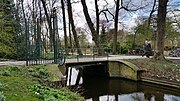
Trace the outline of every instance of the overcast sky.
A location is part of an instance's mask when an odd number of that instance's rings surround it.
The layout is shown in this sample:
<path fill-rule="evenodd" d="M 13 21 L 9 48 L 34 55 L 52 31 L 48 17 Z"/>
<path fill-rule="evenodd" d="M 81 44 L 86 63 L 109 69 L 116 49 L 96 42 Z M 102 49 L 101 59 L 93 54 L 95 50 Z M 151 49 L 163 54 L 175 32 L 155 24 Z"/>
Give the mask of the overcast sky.
<path fill-rule="evenodd" d="M 119 29 L 123 29 L 122 28 L 127 30 L 132 29 L 138 24 L 136 22 L 140 16 L 149 16 L 149 14 L 152 8 L 153 4 L 153 0 L 123 0 L 123 6 L 127 6 L 125 5 L 129 4 L 129 9 L 137 9 L 138 7 L 145 6 L 145 8 L 143 9 L 141 9 L 135 12 L 128 12 L 122 9 L 120 10 L 119 15 Z M 73 3 L 72 6 L 73 12 L 73 16 L 76 27 L 80 27 L 84 28 L 88 30 L 89 29 L 87 26 L 86 21 L 84 17 L 83 10 L 81 3 L 80 2 L 78 3 Z M 111 13 L 114 14 L 115 12 L 115 5 L 114 0 L 105 0 L 108 2 L 106 2 L 103 0 L 99 0 L 98 2 L 99 10 L 106 9 L 106 8 L 110 9 Z M 95 9 L 94 0 L 86 0 L 86 3 L 88 7 L 88 11 L 90 15 L 93 22 L 95 23 L 96 18 L 95 13 Z M 56 0 L 59 2 L 55 4 L 57 5 L 55 6 L 59 6 L 59 23 L 60 21 L 59 25 L 60 29 L 62 29 L 63 25 L 62 24 L 62 15 L 60 5 L 61 7 L 60 0 Z M 169 4 L 167 5 L 172 5 L 168 7 L 170 7 L 175 6 L 180 9 L 180 1 L 178 0 L 169 0 Z M 115 27 L 113 25 L 113 21 L 109 22 L 108 24 L 111 28 Z M 100 20 L 106 20 L 103 14 L 100 15 Z M 33 1 L 31 0 L 27 0 L 23 1 L 26 3 L 29 2 L 29 3 Z M 111 21 L 112 19 L 112 17 L 109 13 L 108 17 Z M 79 0 L 70 0 L 73 1 L 81 1 Z M 68 17 L 66 17 L 66 18 L 68 22 Z M 66 16 L 68 16 L 67 13 L 66 11 Z M 63 31 L 60 31 L 60 32 L 61 33 Z M 178 14 L 180 14 L 179 12 Z M 130 1 L 132 2 L 129 2 Z"/>
<path fill-rule="evenodd" d="M 119 26 L 122 27 L 122 26 L 127 27 L 132 27 L 136 26 L 136 24 L 135 19 L 136 21 L 138 17 L 143 16 L 149 16 L 149 14 L 152 8 L 154 0 L 123 0 L 123 6 L 126 6 L 128 3 L 128 8 L 131 9 L 136 9 L 143 6 L 144 8 L 145 9 L 141 9 L 135 12 L 128 12 L 122 9 L 120 10 L 119 15 L 119 22 L 120 22 Z M 81 3 L 80 2 L 78 3 L 73 3 L 72 6 L 75 23 L 77 27 L 82 27 L 86 25 L 86 22 L 84 17 L 83 10 Z M 111 13 L 114 14 L 115 12 L 115 4 L 114 0 L 106 0 L 106 2 L 103 0 L 98 0 L 98 4 L 99 8 L 100 11 L 107 8 L 110 9 Z M 93 22 L 95 23 L 96 16 L 95 15 L 95 9 L 94 0 L 86 0 L 86 3 L 88 7 L 88 11 L 90 15 Z M 178 0 L 169 0 L 169 5 L 176 5 L 180 5 L 180 1 Z M 59 6 L 58 8 L 60 8 L 61 3 L 60 5 L 60 0 L 55 0 L 59 2 L 54 6 Z M 100 15 L 100 20 L 105 20 L 105 18 L 103 14 Z M 107 14 L 108 18 L 111 20 L 112 20 L 112 16 L 109 14 Z M 27 2 L 32 2 L 32 0 L 24 0 L 25 4 Z M 76 2 L 81 0 L 71 0 L 72 2 L 74 1 Z M 61 15 L 60 17 L 62 17 L 62 15 L 63 14 L 58 14 Z M 61 9 L 58 10 L 61 12 Z M 180 7 L 176 7 L 180 9 Z M 112 22 L 109 23 L 113 23 L 113 20 Z M 173 6 L 169 6 L 171 7 Z M 67 15 L 67 12 L 66 13 Z"/>
<path fill-rule="evenodd" d="M 153 0 L 130 0 L 132 2 L 130 3 L 129 4 L 129 9 L 137 9 L 138 7 L 145 6 L 145 8 L 137 11 L 135 12 L 128 12 L 124 10 L 120 10 L 119 15 L 119 22 L 126 27 L 131 27 L 136 26 L 135 19 L 136 21 L 139 16 L 149 16 L 149 14 L 152 8 L 153 4 Z M 77 4 L 73 4 L 74 14 L 76 21 L 77 26 L 82 26 L 84 23 L 85 22 L 83 13 L 81 3 Z M 101 10 L 105 8 L 112 8 L 111 11 L 114 15 L 115 11 L 115 5 L 114 0 L 107 0 L 108 4 L 103 0 L 99 0 L 98 3 L 100 11 Z M 95 11 L 94 0 L 86 0 L 87 6 L 88 6 L 89 14 L 90 14 L 92 19 L 94 19 L 94 23 L 95 21 Z M 169 0 L 169 5 L 176 5 L 180 4 L 180 1 L 176 0 Z M 100 20 L 104 20 L 105 18 L 103 14 L 101 14 L 100 19 Z M 129 0 L 125 0 L 124 1 L 124 5 L 125 7 Z M 109 14 L 109 18 L 113 18 L 110 16 Z M 176 8 L 180 8 L 180 6 L 179 7 Z M 173 6 L 168 6 L 171 7 Z"/>

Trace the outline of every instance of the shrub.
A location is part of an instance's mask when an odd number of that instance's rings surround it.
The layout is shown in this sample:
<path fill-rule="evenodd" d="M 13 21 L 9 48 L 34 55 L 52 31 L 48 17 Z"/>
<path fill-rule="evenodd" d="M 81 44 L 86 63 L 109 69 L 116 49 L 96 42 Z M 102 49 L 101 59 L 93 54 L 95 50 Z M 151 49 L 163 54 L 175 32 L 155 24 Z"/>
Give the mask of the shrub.
<path fill-rule="evenodd" d="M 0 92 L 0 101 L 6 101 L 6 99 L 2 92 Z"/>
<path fill-rule="evenodd" d="M 48 96 L 44 98 L 44 101 L 57 101 L 57 99 L 53 96 Z"/>
<path fill-rule="evenodd" d="M 20 71 L 20 68 L 17 66 L 10 66 L 10 69 L 13 71 Z"/>
<path fill-rule="evenodd" d="M 167 51 L 171 50 L 173 48 L 170 46 L 165 46 L 164 50 Z"/>
<path fill-rule="evenodd" d="M 1 90 L 4 86 L 0 81 L 0 88 Z M 0 101 L 1 101 L 1 100 L 0 99 Z"/>
<path fill-rule="evenodd" d="M 40 65 L 37 69 L 32 71 L 32 76 L 36 77 L 41 78 L 47 79 L 49 76 L 49 75 L 47 71 L 44 67 L 44 65 Z"/>
<path fill-rule="evenodd" d="M 40 75 L 38 71 L 34 72 L 32 72 L 32 76 L 39 78 L 40 78 Z"/>
<path fill-rule="evenodd" d="M 0 75 L 7 76 L 11 76 L 11 75 L 10 71 L 6 70 L 5 71 L 1 71 L 0 74 Z"/>
<path fill-rule="evenodd" d="M 32 68 L 28 68 L 29 73 L 30 72 L 33 72 L 35 70 Z"/>
<path fill-rule="evenodd" d="M 63 89 L 63 88 L 59 90 L 53 89 L 48 87 L 42 86 L 38 84 L 34 84 L 36 85 L 32 85 L 30 88 L 30 91 L 35 92 L 33 93 L 38 94 L 36 95 L 40 97 L 38 98 L 40 98 L 44 101 L 85 101 L 84 98 L 83 98 L 79 95 L 76 93 L 74 93 L 67 89 Z"/>

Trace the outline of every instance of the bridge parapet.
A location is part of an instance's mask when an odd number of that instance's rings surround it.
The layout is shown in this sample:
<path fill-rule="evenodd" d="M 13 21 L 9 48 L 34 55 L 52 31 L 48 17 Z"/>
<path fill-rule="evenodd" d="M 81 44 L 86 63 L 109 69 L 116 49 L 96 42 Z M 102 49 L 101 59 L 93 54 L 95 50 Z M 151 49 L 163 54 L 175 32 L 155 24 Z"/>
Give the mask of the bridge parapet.
<path fill-rule="evenodd" d="M 116 60 L 112 61 L 109 61 L 108 64 L 108 68 L 109 76 L 112 77 L 120 77 L 129 79 L 134 80 L 140 80 L 140 74 L 143 70 L 140 69 L 135 65 L 129 62 L 122 60 Z"/>
<path fill-rule="evenodd" d="M 143 70 L 140 69 L 135 65 L 129 62 L 122 60 L 112 60 L 106 61 L 108 60 L 104 61 L 106 60 L 102 61 L 96 61 L 82 62 L 78 62 L 66 63 L 65 66 L 67 68 L 69 67 L 76 68 L 78 69 L 79 67 L 82 68 L 83 72 L 86 73 L 93 75 L 102 75 L 103 73 L 105 74 L 109 74 L 106 76 L 113 77 L 118 77 L 125 78 L 137 81 L 138 80 L 140 80 L 140 75 Z M 102 67 L 103 66 L 105 67 Z"/>

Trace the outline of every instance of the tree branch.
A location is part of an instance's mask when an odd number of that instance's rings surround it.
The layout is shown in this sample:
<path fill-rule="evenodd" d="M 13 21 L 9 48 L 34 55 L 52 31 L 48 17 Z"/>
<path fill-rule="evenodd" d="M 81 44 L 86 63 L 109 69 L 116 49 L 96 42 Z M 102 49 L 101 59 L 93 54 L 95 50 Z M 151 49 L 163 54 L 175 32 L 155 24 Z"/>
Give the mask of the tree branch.
<path fill-rule="evenodd" d="M 154 0 L 153 6 L 149 16 L 148 23 L 148 28 L 150 26 L 152 14 L 155 12 L 156 0 Z"/>

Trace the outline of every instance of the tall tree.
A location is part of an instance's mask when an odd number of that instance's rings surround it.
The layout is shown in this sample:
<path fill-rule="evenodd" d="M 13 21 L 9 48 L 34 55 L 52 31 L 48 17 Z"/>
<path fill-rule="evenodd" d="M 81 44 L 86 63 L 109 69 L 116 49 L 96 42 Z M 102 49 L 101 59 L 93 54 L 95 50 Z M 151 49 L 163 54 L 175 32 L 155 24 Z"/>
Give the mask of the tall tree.
<path fill-rule="evenodd" d="M 117 0 L 116 3 L 116 9 L 115 13 L 114 26 L 115 29 L 114 32 L 113 36 L 114 34 L 113 39 L 113 48 L 112 53 L 115 54 L 116 54 L 116 49 L 117 51 L 116 47 L 117 43 L 117 39 L 118 25 L 118 21 L 119 9 L 120 3 L 119 5 L 120 1 L 120 0 Z M 121 1 L 121 2 L 122 2 L 123 1 Z"/>
<path fill-rule="evenodd" d="M 29 28 L 27 27 L 29 27 L 27 18 L 26 17 L 25 11 L 24 4 L 23 0 L 21 0 L 21 4 L 23 16 L 24 21 L 25 25 L 25 42 L 26 40 L 25 45 L 26 46 L 25 53 L 25 59 L 28 60 L 28 56 L 29 50 L 28 49 L 29 35 Z M 26 61 L 26 65 L 28 65 L 28 61 Z"/>
<path fill-rule="evenodd" d="M 72 41 L 73 39 L 72 38 L 71 29 L 71 25 L 72 24 L 68 23 L 69 27 L 69 42 L 70 48 L 73 48 Z M 72 49 L 71 51 L 73 51 Z M 69 22 L 70 22 L 70 21 L 69 20 Z"/>
<path fill-rule="evenodd" d="M 51 12 L 49 14 L 47 9 L 46 2 L 45 0 L 41 0 L 43 7 L 44 8 L 45 16 L 46 16 L 47 22 L 48 23 L 49 33 L 50 34 L 50 43 L 52 45 L 52 42 L 54 45 L 55 43 L 53 43 L 53 31 L 52 31 L 52 20 L 51 20 Z M 51 47 L 52 48 L 52 47 Z M 52 49 L 51 50 L 52 50 Z"/>
<path fill-rule="evenodd" d="M 157 50 L 155 55 L 154 58 L 158 60 L 164 60 L 164 53 L 163 55 L 164 49 L 164 44 L 165 34 L 165 30 L 166 18 L 167 6 L 168 0 L 159 0 L 158 8 L 158 12 L 157 25 L 157 44 L 156 42 L 157 46 Z"/>
<path fill-rule="evenodd" d="M 64 0 L 61 0 L 62 11 L 63 15 L 63 21 L 64 29 L 63 27 L 64 31 L 64 37 L 65 49 L 65 53 L 68 54 L 68 49 L 67 51 L 68 45 L 68 41 L 67 37 L 66 24 L 65 13 Z"/>
<path fill-rule="evenodd" d="M 101 45 L 104 45 L 108 43 L 106 39 L 106 33 L 105 24 L 102 24 L 100 37 L 100 41 Z"/>
<path fill-rule="evenodd" d="M 99 16 L 99 11 L 98 4 L 98 0 L 95 0 L 95 4 L 96 16 L 96 31 L 98 39 L 99 41 L 99 19 L 100 21 Z"/>
<path fill-rule="evenodd" d="M 76 29 L 74 24 L 73 15 L 72 11 L 71 0 L 67 0 L 68 11 L 69 21 L 71 22 L 69 22 L 71 25 L 72 31 L 74 38 L 76 48 L 79 48 L 77 50 L 78 54 L 82 54 L 81 49 L 80 51 L 80 46 L 77 34 Z"/>
<path fill-rule="evenodd" d="M 95 43 L 96 47 L 99 48 L 101 47 L 99 41 L 99 35 L 96 30 L 95 31 L 94 25 L 92 21 L 88 12 L 88 10 L 85 0 L 81 0 L 81 5 L 82 3 L 84 15 L 90 30 L 92 34 L 92 39 Z M 97 9 L 96 10 L 96 14 L 98 11 L 98 9 Z M 97 3 L 96 6 L 96 9 L 97 8 Z M 95 1 L 97 2 L 97 0 Z M 97 29 L 99 29 L 98 27 Z M 101 52 L 100 50 L 99 52 Z"/>

